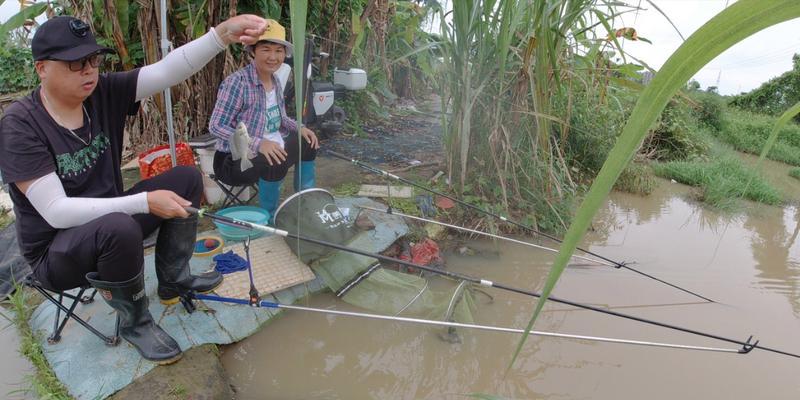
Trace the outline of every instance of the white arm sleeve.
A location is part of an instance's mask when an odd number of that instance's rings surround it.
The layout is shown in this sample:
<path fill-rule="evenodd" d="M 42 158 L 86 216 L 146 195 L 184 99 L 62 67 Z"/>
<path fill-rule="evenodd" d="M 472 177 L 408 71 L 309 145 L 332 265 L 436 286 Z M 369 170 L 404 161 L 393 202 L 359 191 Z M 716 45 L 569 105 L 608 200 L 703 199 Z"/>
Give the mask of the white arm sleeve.
<path fill-rule="evenodd" d="M 174 50 L 161 60 L 153 64 L 144 67 L 139 71 L 136 94 L 136 101 L 141 100 L 183 81 L 200 70 L 215 56 L 226 47 L 212 27 L 209 32 L 199 38 L 188 43 Z"/>
<path fill-rule="evenodd" d="M 66 229 L 84 224 L 101 216 L 115 212 L 121 212 L 129 215 L 145 213 L 149 213 L 149 209 L 146 192 L 139 193 L 134 195 L 112 198 L 95 198 L 67 197 L 62 184 L 54 171 L 53 172 L 34 181 L 29 187 L 25 195 L 40 215 L 53 227 L 57 229 Z"/>

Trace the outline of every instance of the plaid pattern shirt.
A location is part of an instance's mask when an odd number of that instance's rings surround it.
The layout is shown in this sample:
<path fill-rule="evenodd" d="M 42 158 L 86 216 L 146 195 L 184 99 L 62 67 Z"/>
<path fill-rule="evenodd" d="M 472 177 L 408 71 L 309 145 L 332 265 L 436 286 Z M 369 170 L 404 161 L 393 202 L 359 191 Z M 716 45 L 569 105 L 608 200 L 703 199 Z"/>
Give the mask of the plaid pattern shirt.
<path fill-rule="evenodd" d="M 267 134 L 267 102 L 265 89 L 258 77 L 255 66 L 253 61 L 245 67 L 228 76 L 219 87 L 216 103 L 209 124 L 209 132 L 218 139 L 215 150 L 230 153 L 229 141 L 234 133 L 239 122 L 244 123 L 251 138 L 249 146 L 251 156 L 257 154 L 260 143 Z M 296 122 L 287 116 L 280 82 L 273 75 L 272 79 L 277 101 L 281 116 L 281 123 L 279 131 L 284 138 L 289 135 L 298 132 Z"/>

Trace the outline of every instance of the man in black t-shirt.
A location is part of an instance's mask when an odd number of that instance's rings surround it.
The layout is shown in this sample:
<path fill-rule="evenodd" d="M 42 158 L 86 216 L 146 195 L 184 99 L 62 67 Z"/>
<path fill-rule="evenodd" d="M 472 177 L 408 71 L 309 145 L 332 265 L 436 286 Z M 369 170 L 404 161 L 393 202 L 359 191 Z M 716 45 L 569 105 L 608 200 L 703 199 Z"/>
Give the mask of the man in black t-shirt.
<path fill-rule="evenodd" d="M 3 180 L 9 184 L 21 250 L 41 285 L 54 290 L 65 290 L 90 282 L 118 313 L 121 336 L 137 348 L 144 358 L 161 363 L 174 362 L 182 353 L 176 342 L 153 321 L 144 290 L 142 238 L 159 229 L 155 254 L 159 298 L 166 304 L 174 303 L 187 291 L 210 292 L 222 282 L 222 276 L 214 271 L 200 275 L 190 275 L 188 262 L 193 251 L 198 219 L 184 211 L 187 206 L 199 207 L 203 179 L 195 167 L 178 167 L 158 176 L 138 183 L 128 191 L 124 191 L 120 169 L 125 118 L 138 112 L 139 101 L 184 80 L 196 72 L 229 44 L 235 42 L 253 44 L 266 28 L 266 21 L 257 16 L 241 15 L 225 21 L 201 37 L 175 50 L 157 63 L 127 72 L 99 74 L 98 67 L 112 50 L 98 45 L 88 25 L 72 17 L 55 17 L 38 27 L 32 42 L 32 52 L 41 84 L 32 93 L 9 106 L 0 120 L 0 170 Z"/>

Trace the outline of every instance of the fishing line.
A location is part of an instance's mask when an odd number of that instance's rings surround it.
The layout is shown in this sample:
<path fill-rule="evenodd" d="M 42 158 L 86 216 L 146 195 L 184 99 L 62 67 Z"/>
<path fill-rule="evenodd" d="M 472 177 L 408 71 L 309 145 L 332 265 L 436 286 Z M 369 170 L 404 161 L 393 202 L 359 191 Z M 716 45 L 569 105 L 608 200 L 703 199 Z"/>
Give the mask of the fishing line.
<path fill-rule="evenodd" d="M 425 222 L 447 227 L 453 229 L 472 233 L 506 241 L 555 253 L 559 250 L 515 239 L 482 231 L 445 223 L 434 220 L 409 215 L 393 210 L 390 206 L 388 210 L 383 210 L 367 206 L 356 205 L 356 207 L 369 211 L 378 212 L 390 215 L 395 215 L 406 218 Z M 591 262 L 593 264 L 582 264 L 594 266 L 598 264 L 615 267 L 615 265 L 601 260 L 597 260 L 577 255 L 572 255 L 573 258 Z"/>
<path fill-rule="evenodd" d="M 526 290 L 512 287 L 450 271 L 442 270 L 382 255 L 302 236 L 268 226 L 214 214 L 191 207 L 186 207 L 187 211 L 197 215 L 242 228 L 258 230 L 284 237 L 288 237 L 352 253 L 377 259 L 383 261 L 399 264 L 451 278 L 468 281 L 472 283 L 487 287 L 491 287 L 533 297 L 541 297 L 541 294 Z M 590 306 L 583 304 L 550 296 L 548 300 L 627 319 L 722 341 L 743 346 L 743 349 L 750 347 L 759 349 L 800 359 L 800 355 L 760 345 L 756 342 L 751 344 L 752 335 L 747 341 L 737 340 L 674 325 Z"/>
<path fill-rule="evenodd" d="M 373 173 L 387 177 L 449 199 L 469 208 L 488 216 L 492 217 L 552 240 L 558 243 L 562 243 L 562 240 L 554 236 L 544 233 L 529 226 L 494 213 L 444 193 L 398 176 L 370 165 L 364 163 L 358 160 L 350 158 L 334 151 L 328 150 L 327 153 L 337 158 L 342 159 Z M 687 289 L 668 282 L 629 266 L 626 262 L 617 262 L 585 249 L 577 247 L 578 250 L 598 258 L 612 264 L 615 269 L 623 268 L 684 292 L 712 303 L 716 303 L 715 301 Z"/>

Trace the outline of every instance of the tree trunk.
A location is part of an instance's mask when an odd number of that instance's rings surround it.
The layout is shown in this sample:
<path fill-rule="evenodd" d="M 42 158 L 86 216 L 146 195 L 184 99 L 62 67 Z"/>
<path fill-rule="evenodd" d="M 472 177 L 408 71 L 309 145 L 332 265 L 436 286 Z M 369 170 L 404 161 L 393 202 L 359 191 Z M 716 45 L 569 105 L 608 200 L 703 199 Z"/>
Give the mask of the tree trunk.
<path fill-rule="evenodd" d="M 351 32 L 350 36 L 340 59 L 337 65 L 343 68 L 347 68 L 352 54 L 354 45 L 358 35 L 356 32 Z M 369 0 L 362 13 L 360 17 L 360 26 L 363 28 L 366 23 L 368 17 L 376 5 L 378 0 Z"/>

